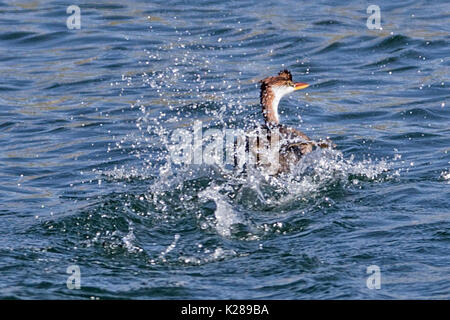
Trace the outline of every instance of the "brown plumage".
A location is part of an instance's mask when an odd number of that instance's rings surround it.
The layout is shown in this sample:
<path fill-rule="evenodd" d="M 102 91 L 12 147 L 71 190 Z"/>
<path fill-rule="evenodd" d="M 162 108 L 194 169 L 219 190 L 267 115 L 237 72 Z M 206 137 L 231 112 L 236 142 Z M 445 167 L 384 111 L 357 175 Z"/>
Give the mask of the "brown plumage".
<path fill-rule="evenodd" d="M 258 142 L 262 139 L 256 138 L 256 147 L 252 151 L 256 156 L 258 166 L 268 168 L 270 174 L 278 174 L 284 172 L 289 172 L 291 165 L 297 163 L 303 155 L 311 152 L 316 147 L 325 148 L 329 148 L 334 146 L 329 140 L 316 142 L 312 140 L 305 134 L 297 129 L 285 126 L 280 124 L 278 112 L 278 105 L 282 97 L 286 94 L 308 87 L 307 83 L 294 83 L 292 80 L 292 75 L 287 69 L 279 72 L 277 76 L 268 77 L 260 81 L 261 85 L 260 100 L 263 115 L 265 123 L 262 127 L 269 143 L 263 146 Z M 271 162 L 266 159 L 265 163 L 261 163 L 262 151 L 267 152 L 268 148 L 274 148 L 274 141 L 277 141 L 276 149 L 278 153 L 278 163 Z"/>

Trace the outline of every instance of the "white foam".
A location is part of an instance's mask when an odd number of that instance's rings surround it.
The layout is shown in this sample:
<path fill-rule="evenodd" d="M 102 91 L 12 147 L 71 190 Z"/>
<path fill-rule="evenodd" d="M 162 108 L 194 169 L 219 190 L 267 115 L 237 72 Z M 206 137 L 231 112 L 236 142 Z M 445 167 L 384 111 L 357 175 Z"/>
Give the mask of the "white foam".
<path fill-rule="evenodd" d="M 127 234 L 123 237 L 122 238 L 122 242 L 124 243 L 124 247 L 126 248 L 128 252 L 133 253 L 143 252 L 143 249 L 135 245 L 136 239 L 132 227 L 130 227 L 129 230 L 128 234 Z"/>
<path fill-rule="evenodd" d="M 200 198 L 204 200 L 213 200 L 216 205 L 215 215 L 216 221 L 215 227 L 218 233 L 223 236 L 227 237 L 231 235 L 231 231 L 232 225 L 241 222 L 241 220 L 236 212 L 234 212 L 232 205 L 225 200 L 223 195 L 218 192 L 222 188 L 219 186 L 212 186 L 203 191 L 199 193 Z"/>
<path fill-rule="evenodd" d="M 204 263 L 208 263 L 232 257 L 237 255 L 236 251 L 232 250 L 225 250 L 220 247 L 218 247 L 212 252 L 209 250 L 205 249 L 206 256 L 201 257 L 191 256 L 180 256 L 178 260 L 186 264 L 195 265 L 199 265 Z"/>
<path fill-rule="evenodd" d="M 173 242 L 162 252 L 161 252 L 160 257 L 164 262 L 165 260 L 165 256 L 175 248 L 179 239 L 180 239 L 180 235 L 179 234 L 175 234 Z"/>

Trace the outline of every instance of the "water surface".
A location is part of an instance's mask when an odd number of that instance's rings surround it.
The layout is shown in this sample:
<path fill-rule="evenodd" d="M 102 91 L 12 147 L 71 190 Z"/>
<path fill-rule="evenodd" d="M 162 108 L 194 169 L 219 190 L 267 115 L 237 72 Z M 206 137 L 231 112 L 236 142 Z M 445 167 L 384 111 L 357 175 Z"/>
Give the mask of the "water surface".
<path fill-rule="evenodd" d="M 450 295 L 450 162 L 449 61 L 450 4 L 446 1 L 380 1 L 382 30 L 369 30 L 366 25 L 368 1 L 340 3 L 323 1 L 179 1 L 75 1 L 81 9 L 81 29 L 67 30 L 67 1 L 0 1 L 0 271 L 0 297 L 26 299 L 118 298 L 135 299 L 448 299 Z M 282 122 L 299 128 L 315 139 L 329 136 L 337 146 L 336 150 L 315 152 L 305 157 L 290 175 L 271 179 L 260 174 L 236 175 L 221 166 L 176 166 L 167 157 L 171 133 L 178 128 L 191 129 L 195 119 L 202 121 L 204 128 L 243 128 L 249 123 L 261 121 L 258 80 L 288 67 L 296 79 L 312 86 L 283 99 L 280 106 Z M 68 290 L 66 268 L 77 264 L 81 271 L 81 290 Z M 370 290 L 366 285 L 368 265 L 380 267 L 382 280 L 380 290 Z"/>

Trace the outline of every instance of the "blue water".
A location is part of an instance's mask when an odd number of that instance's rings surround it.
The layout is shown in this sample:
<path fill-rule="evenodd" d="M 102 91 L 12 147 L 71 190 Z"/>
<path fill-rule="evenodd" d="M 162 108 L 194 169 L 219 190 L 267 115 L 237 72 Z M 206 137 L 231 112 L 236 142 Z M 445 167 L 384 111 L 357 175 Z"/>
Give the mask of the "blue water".
<path fill-rule="evenodd" d="M 450 78 L 450 5 L 448 1 L 345 1 L 218 1 L 98 1 L 16 1 L 0 1 L 0 280 L 0 298 L 39 299 L 187 299 L 218 298 L 273 299 L 450 299 Z M 183 166 L 172 164 L 168 155 L 171 133 L 178 128 L 191 130 L 194 120 L 202 121 L 204 129 L 244 128 L 247 123 L 261 120 L 258 80 L 290 68 L 295 80 L 310 83 L 311 87 L 285 97 L 280 103 L 281 122 L 299 128 L 315 139 L 329 136 L 338 147 L 334 151 L 316 151 L 304 158 L 290 175 L 269 178 L 257 173 L 238 175 L 219 165 Z M 369 30 L 366 25 L 368 5 L 380 5 L 382 30 Z M 81 8 L 81 29 L 68 30 L 66 8 L 73 3 Z M 72 265 L 80 266 L 80 289 L 68 289 L 66 269 Z M 367 267 L 377 265 L 381 276 L 381 289 L 369 289 Z"/>

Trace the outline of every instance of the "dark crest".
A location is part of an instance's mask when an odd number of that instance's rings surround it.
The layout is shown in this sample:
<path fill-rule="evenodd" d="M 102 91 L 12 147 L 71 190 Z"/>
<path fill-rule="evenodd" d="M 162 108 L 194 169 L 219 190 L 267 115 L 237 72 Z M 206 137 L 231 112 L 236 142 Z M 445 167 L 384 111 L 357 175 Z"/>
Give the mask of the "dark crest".
<path fill-rule="evenodd" d="M 291 72 L 286 69 L 281 71 L 277 74 L 281 77 L 287 80 L 292 81 L 292 76 Z"/>
<path fill-rule="evenodd" d="M 270 98 L 267 92 L 267 88 L 273 85 L 279 85 L 284 83 L 287 81 L 291 81 L 292 83 L 292 76 L 291 72 L 286 69 L 281 71 L 280 71 L 277 76 L 268 77 L 264 79 L 259 81 L 261 84 L 260 98 L 261 104 L 264 104 L 264 100 Z"/>

